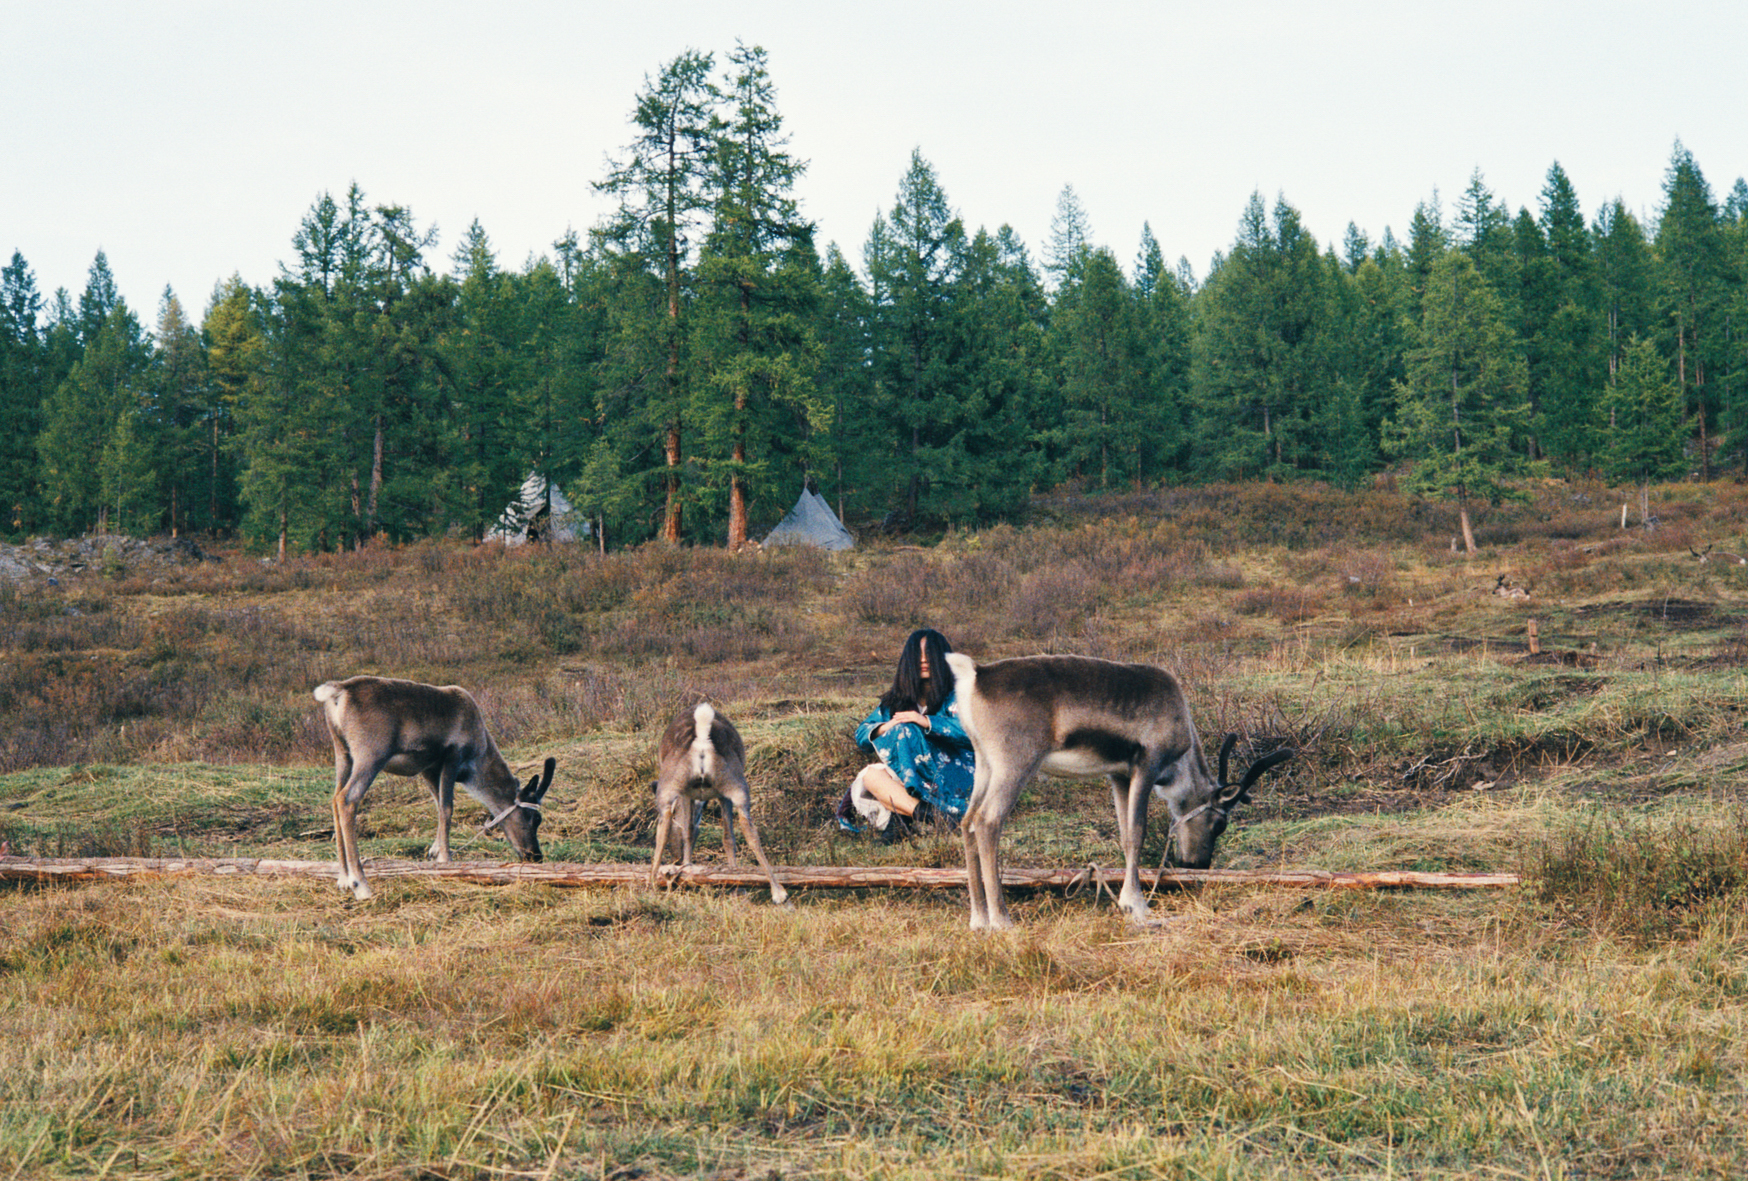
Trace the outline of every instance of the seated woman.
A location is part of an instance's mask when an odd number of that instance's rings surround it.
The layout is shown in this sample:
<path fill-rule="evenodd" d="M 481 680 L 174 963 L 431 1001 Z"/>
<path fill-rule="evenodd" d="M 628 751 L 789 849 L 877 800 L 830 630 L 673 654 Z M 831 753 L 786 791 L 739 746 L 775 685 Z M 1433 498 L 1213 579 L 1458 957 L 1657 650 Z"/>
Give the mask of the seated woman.
<path fill-rule="evenodd" d="M 860 832 L 859 818 L 890 839 L 908 832 L 908 820 L 925 821 L 936 815 L 956 821 L 963 816 L 974 782 L 974 751 L 958 717 L 952 673 L 944 658 L 952 647 L 941 633 L 931 628 L 913 631 L 902 648 L 893 683 L 855 733 L 858 746 L 880 759 L 859 773 L 838 808 L 839 825 L 847 831 Z"/>

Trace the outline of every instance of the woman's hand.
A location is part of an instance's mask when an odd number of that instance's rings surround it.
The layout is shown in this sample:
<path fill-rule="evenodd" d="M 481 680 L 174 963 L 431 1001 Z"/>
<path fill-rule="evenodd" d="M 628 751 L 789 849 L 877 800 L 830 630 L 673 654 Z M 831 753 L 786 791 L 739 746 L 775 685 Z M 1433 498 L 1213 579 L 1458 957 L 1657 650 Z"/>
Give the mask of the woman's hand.
<path fill-rule="evenodd" d="M 916 724 L 926 730 L 933 729 L 928 716 L 914 710 L 905 710 L 895 713 L 889 721 L 881 725 L 875 732 L 879 735 L 884 735 L 895 726 L 902 724 Z"/>

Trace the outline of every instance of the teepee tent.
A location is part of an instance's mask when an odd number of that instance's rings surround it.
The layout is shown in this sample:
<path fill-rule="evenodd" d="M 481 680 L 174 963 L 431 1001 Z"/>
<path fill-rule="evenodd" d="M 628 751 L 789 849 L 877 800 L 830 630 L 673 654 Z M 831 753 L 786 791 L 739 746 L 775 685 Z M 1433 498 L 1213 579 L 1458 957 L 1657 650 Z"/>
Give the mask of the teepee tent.
<path fill-rule="evenodd" d="M 500 541 L 511 546 L 532 542 L 565 543 L 574 541 L 590 532 L 589 522 L 579 519 L 573 507 L 556 484 L 550 484 L 541 473 L 533 472 L 525 480 L 518 494 L 506 507 L 494 527 L 487 535 L 487 540 Z"/>
<path fill-rule="evenodd" d="M 826 501 L 810 488 L 804 486 L 797 503 L 765 539 L 764 545 L 804 544 L 835 551 L 853 548 L 856 542 Z"/>

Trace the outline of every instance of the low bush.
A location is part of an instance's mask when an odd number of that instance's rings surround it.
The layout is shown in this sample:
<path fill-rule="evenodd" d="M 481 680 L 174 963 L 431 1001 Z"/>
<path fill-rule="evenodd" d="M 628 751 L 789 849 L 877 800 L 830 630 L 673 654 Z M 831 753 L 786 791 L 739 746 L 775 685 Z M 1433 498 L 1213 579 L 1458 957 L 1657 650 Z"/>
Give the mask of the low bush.
<path fill-rule="evenodd" d="M 1663 822 L 1599 816 L 1537 844 L 1529 854 L 1526 873 L 1532 878 L 1538 897 L 1574 922 L 1646 943 L 1691 936 L 1722 913 L 1738 912 L 1748 900 L 1748 810 L 1741 810 L 1726 822 L 1697 822 L 1680 818 Z"/>

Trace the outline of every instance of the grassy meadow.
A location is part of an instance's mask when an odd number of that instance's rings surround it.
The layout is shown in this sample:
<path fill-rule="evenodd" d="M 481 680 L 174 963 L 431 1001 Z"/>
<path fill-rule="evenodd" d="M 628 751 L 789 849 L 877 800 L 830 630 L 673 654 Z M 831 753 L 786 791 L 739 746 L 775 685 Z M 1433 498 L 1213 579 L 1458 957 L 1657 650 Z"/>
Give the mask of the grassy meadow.
<path fill-rule="evenodd" d="M 933 1178 L 1737 1177 L 1748 1171 L 1748 568 L 1748 487 L 1679 485 L 1652 490 L 1658 528 L 1620 528 L 1620 491 L 1560 483 L 1479 518 L 1479 556 L 1451 552 L 1452 514 L 1385 490 L 1349 494 L 1302 486 L 1221 487 L 1037 502 L 1029 525 L 869 543 L 856 551 L 514 551 L 436 544 L 266 562 L 247 554 L 152 569 L 116 559 L 54 585 L 0 585 L 0 838 L 13 855 L 332 858 L 330 750 L 309 689 L 359 671 L 470 686 L 515 768 L 560 760 L 541 835 L 549 861 L 648 861 L 655 740 L 682 695 L 708 693 L 743 729 L 764 844 L 778 864 L 961 864 L 957 834 L 935 830 L 891 845 L 840 835 L 831 808 L 861 760 L 851 741 L 910 628 L 933 624 L 978 659 L 1053 650 L 1161 663 L 1182 676 L 1205 741 L 1239 733 L 1238 763 L 1283 744 L 1299 751 L 1234 819 L 1215 864 L 1241 868 L 1516 870 L 1522 889 L 1461 892 L 1320 892 L 1225 885 L 1157 896 L 1160 929 L 1131 928 L 1103 897 L 1013 893 L 1015 932 L 970 933 L 963 892 L 799 890 L 780 908 L 761 890 L 486 887 L 392 878 L 365 904 L 323 882 L 205 877 L 0 889 L 0 1178 Z M 1021 799 L 1003 845 L 1015 865 L 1120 864 L 1105 787 L 1042 780 Z M 360 834 L 365 857 L 422 857 L 434 822 L 422 784 L 385 775 L 365 799 Z M 457 858 L 505 858 L 472 800 L 457 802 Z M 1144 852 L 1157 865 L 1165 826 L 1154 823 Z M 700 857 L 722 856 L 712 817 Z"/>

